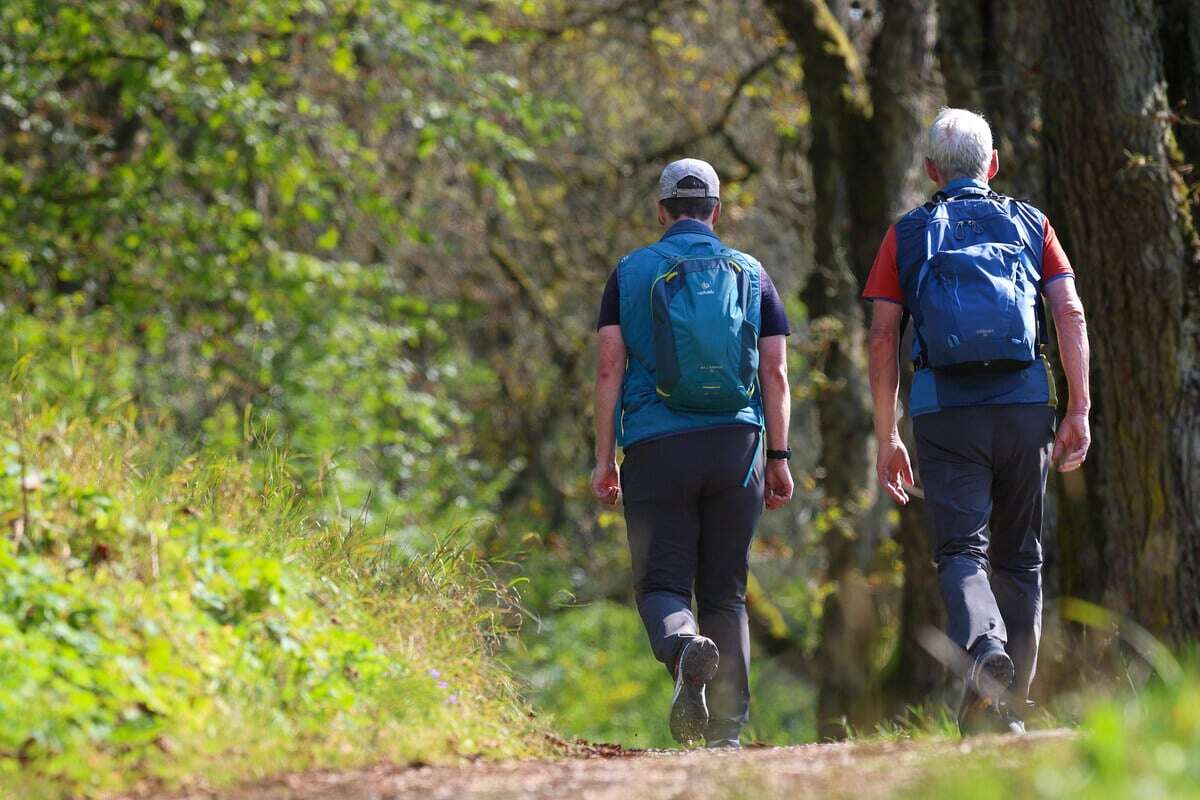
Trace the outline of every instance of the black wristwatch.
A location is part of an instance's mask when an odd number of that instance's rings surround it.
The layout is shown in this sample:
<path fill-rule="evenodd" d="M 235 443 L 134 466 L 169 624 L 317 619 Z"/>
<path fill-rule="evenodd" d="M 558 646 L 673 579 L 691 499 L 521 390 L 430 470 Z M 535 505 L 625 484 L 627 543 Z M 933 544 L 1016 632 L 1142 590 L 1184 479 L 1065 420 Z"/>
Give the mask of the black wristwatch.
<path fill-rule="evenodd" d="M 792 453 L 791 448 L 780 450 L 766 449 L 766 459 L 785 460 L 790 460 Z"/>

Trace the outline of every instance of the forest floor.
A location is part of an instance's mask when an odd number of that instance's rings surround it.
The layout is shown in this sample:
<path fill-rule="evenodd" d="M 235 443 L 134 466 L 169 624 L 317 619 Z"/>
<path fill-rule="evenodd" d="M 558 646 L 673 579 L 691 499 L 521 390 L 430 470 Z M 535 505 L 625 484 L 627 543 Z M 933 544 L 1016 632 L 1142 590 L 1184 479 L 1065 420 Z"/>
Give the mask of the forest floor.
<path fill-rule="evenodd" d="M 207 789 L 156 797 L 153 800 L 396 800 L 415 798 L 434 800 L 489 799 L 504 800 L 640 800 L 645 797 L 678 800 L 724 799 L 765 800 L 803 796 L 870 800 L 910 795 L 934 774 L 981 755 L 1018 765 L 1037 750 L 1071 738 L 1071 731 L 1034 732 L 1024 737 L 984 737 L 968 740 L 912 740 L 833 743 L 786 747 L 749 747 L 739 751 L 629 751 L 616 746 L 585 746 L 577 749 L 578 755 L 557 760 L 502 762 L 481 761 L 461 766 L 379 767 L 355 771 L 299 773 L 232 789 Z"/>

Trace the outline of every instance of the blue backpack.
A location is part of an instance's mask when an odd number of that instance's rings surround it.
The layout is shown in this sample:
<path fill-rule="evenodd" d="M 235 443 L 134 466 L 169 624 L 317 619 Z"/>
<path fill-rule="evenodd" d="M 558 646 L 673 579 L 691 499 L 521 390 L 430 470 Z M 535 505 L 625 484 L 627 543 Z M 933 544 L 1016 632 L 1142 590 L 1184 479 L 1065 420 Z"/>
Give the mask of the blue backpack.
<path fill-rule="evenodd" d="M 711 413 L 732 413 L 747 408 L 755 395 L 758 364 L 758 328 L 748 314 L 749 305 L 758 294 L 759 272 L 727 248 L 712 254 L 682 256 L 664 255 L 664 263 L 650 285 L 650 301 L 654 342 L 656 391 L 666 405 L 680 411 Z"/>
<path fill-rule="evenodd" d="M 926 230 L 926 258 L 919 268 L 914 297 L 907 298 L 919 346 L 916 366 L 948 373 L 998 372 L 1022 369 L 1037 360 L 1042 336 L 1042 311 L 1039 294 L 1040 276 L 1025 229 L 1011 217 L 1008 199 L 992 193 L 985 196 L 966 194 L 952 200 L 940 192 L 928 207 L 930 212 Z"/>

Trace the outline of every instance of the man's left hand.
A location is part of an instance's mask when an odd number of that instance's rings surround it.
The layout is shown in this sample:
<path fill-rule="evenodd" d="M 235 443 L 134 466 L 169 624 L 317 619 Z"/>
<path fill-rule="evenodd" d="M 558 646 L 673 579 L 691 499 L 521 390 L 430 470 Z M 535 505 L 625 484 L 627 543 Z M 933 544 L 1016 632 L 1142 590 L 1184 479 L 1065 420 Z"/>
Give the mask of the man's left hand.
<path fill-rule="evenodd" d="M 767 509 L 779 509 L 792 499 L 794 484 L 787 461 L 782 459 L 768 459 L 766 463 L 764 500 Z"/>

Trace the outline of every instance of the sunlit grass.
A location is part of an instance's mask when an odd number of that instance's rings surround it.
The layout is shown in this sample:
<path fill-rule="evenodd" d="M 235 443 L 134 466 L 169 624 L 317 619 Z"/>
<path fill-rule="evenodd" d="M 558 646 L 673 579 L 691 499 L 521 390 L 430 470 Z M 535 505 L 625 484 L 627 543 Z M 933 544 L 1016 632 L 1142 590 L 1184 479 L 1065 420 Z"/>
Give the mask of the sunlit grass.
<path fill-rule="evenodd" d="M 322 518 L 277 454 L 240 458 L 216 452 L 182 454 L 152 431 L 138 430 L 128 406 L 100 419 L 65 419 L 52 409 L 32 410 L 10 396 L 0 399 L 0 517 L 4 535 L 0 542 L 0 787 L 21 798 L 94 795 L 141 785 L 236 781 L 286 770 L 448 759 L 469 755 L 519 756 L 543 752 L 542 740 L 506 669 L 491 657 L 509 595 L 464 548 L 449 543 L 421 557 L 403 557 L 384 534 L 371 537 L 353 520 Z"/>
<path fill-rule="evenodd" d="M 1194 659 L 1190 668 L 1167 679 L 1159 679 L 1141 690 L 1121 696 L 1095 698 L 1073 738 L 1028 751 L 1016 762 L 1010 755 L 988 754 L 985 748 L 956 760 L 954 764 L 933 767 L 912 797 L 966 797 L 1001 800 L 1016 797 L 1051 798 L 1200 798 L 1200 672 Z"/>

